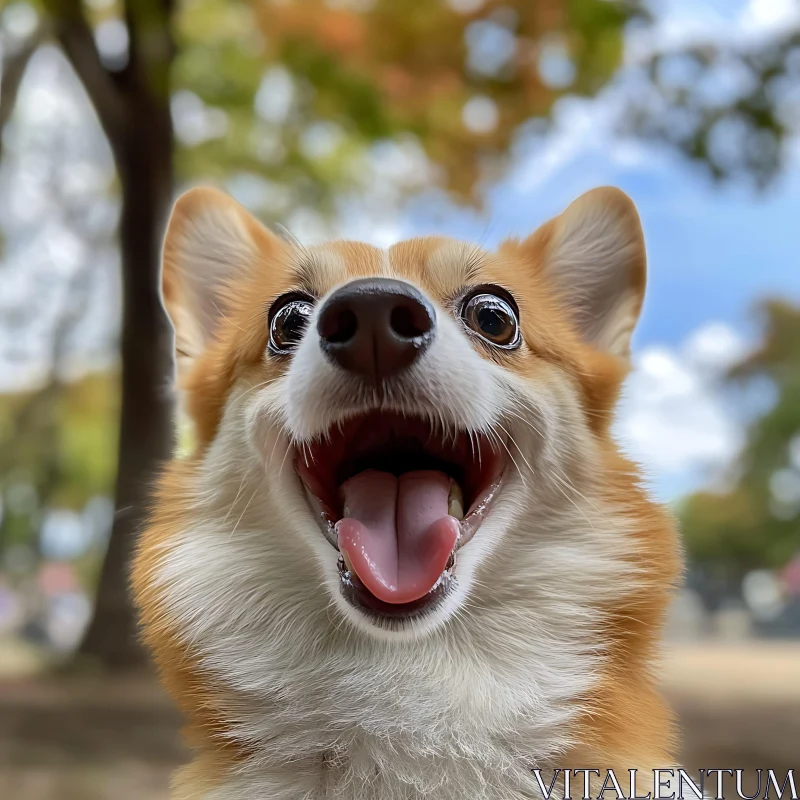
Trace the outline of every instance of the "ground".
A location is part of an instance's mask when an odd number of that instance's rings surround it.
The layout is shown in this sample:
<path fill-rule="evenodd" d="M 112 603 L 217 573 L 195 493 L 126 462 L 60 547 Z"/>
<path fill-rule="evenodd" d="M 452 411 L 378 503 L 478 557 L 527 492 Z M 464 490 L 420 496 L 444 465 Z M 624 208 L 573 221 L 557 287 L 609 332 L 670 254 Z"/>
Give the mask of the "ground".
<path fill-rule="evenodd" d="M 168 800 L 168 775 L 186 756 L 178 737 L 179 718 L 151 680 L 143 678 L 107 679 L 86 675 L 79 678 L 0 679 L 0 797 L 12 800 Z M 685 646 L 670 650 L 664 666 L 664 690 L 680 716 L 683 739 L 682 762 L 689 767 L 770 768 L 783 771 L 799 767 L 800 739 L 800 643 L 773 644 L 749 642 L 735 645 Z"/>

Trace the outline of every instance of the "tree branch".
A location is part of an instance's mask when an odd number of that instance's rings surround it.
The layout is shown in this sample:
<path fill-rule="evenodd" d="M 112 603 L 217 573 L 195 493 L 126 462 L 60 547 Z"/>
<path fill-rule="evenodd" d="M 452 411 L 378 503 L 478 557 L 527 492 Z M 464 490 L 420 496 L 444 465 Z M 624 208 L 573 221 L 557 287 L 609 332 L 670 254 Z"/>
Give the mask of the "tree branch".
<path fill-rule="evenodd" d="M 81 0 L 45 0 L 45 7 L 50 17 L 53 32 L 86 90 L 113 148 L 125 123 L 125 106 L 119 89 L 112 75 L 103 65 L 94 37 L 92 29 L 83 12 Z"/>
<path fill-rule="evenodd" d="M 126 70 L 128 77 L 141 90 L 162 97 L 169 94 L 170 76 L 170 67 L 175 55 L 175 47 L 171 34 L 171 19 L 174 9 L 174 0 L 127 0 L 124 4 L 124 16 L 129 38 L 129 60 Z"/>
<path fill-rule="evenodd" d="M 2 77 L 0 77 L 0 159 L 2 158 L 3 138 L 4 131 L 14 111 L 20 86 L 29 62 L 44 38 L 44 25 L 40 25 L 29 38 L 4 55 L 2 69 Z"/>

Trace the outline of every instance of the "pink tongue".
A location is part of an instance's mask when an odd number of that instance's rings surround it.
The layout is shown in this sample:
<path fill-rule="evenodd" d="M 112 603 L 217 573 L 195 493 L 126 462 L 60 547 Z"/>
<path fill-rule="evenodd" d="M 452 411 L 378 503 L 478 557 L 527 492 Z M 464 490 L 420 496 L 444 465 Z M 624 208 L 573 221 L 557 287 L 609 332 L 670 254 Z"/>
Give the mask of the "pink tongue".
<path fill-rule="evenodd" d="M 439 471 L 420 471 L 405 473 L 398 478 L 389 473 L 367 470 L 343 483 L 345 517 L 336 524 L 339 548 L 346 555 L 358 577 L 373 595 L 384 602 L 396 604 L 407 603 L 422 597 L 432 590 L 445 568 L 460 530 L 460 522 L 447 514 L 450 478 Z"/>

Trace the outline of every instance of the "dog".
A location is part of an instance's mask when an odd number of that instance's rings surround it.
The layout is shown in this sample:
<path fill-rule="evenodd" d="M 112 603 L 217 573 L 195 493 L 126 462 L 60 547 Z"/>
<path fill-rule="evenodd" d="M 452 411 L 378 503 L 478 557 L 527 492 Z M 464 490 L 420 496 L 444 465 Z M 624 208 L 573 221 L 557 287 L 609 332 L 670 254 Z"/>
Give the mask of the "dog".
<path fill-rule="evenodd" d="M 154 654 L 164 686 L 184 713 L 195 759 L 174 778 L 173 798 L 184 800 L 415 800 L 514 800 L 541 796 L 534 770 L 650 770 L 674 763 L 674 721 L 656 686 L 660 631 L 682 560 L 671 517 L 647 495 L 638 469 L 616 446 L 610 430 L 645 289 L 647 256 L 635 205 L 620 189 L 604 187 L 586 193 L 527 238 L 505 241 L 495 252 L 447 238 L 417 238 L 383 249 L 350 240 L 307 246 L 268 230 L 231 198 L 213 189 L 195 188 L 178 199 L 168 225 L 163 252 L 163 300 L 174 326 L 178 388 L 186 414 L 193 424 L 193 453 L 173 460 L 158 479 L 149 522 L 139 540 L 132 581 L 147 644 Z"/>

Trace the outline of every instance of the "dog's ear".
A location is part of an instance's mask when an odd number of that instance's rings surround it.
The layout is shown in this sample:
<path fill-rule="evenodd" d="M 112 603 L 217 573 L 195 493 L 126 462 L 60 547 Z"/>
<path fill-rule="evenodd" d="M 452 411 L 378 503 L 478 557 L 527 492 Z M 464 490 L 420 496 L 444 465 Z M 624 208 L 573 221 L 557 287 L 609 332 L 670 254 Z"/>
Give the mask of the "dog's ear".
<path fill-rule="evenodd" d="M 196 188 L 185 193 L 176 201 L 166 232 L 163 253 L 162 288 L 164 303 L 175 329 L 175 347 L 179 374 L 183 373 L 203 353 L 216 332 L 221 319 L 227 316 L 236 279 L 276 253 L 282 244 L 279 238 L 270 232 L 245 209 L 226 194 L 210 188 Z"/>
<path fill-rule="evenodd" d="M 620 190 L 612 187 L 602 187 L 587 192 L 571 204 L 562 214 L 548 222 L 522 243 L 522 247 L 528 257 L 534 260 L 549 286 L 553 288 L 560 304 L 567 312 L 583 340 L 595 347 L 623 358 L 629 357 L 630 339 L 642 306 L 646 281 L 646 254 L 639 216 L 631 199 Z"/>

